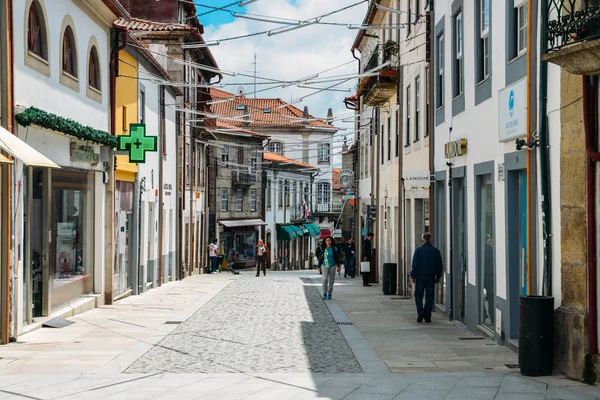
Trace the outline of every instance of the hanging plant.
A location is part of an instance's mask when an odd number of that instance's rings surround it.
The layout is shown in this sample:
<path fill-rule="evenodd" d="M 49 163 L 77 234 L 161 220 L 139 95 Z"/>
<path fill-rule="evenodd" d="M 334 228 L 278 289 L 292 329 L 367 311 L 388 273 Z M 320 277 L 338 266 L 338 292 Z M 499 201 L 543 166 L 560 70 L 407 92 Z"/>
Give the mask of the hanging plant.
<path fill-rule="evenodd" d="M 36 125 L 45 129 L 56 131 L 82 140 L 92 142 L 107 147 L 116 148 L 118 145 L 118 139 L 114 136 L 104 131 L 98 130 L 89 126 L 85 126 L 71 119 L 59 116 L 55 114 L 49 113 L 31 106 L 23 112 L 15 115 L 16 122 L 25 127 L 32 125 Z"/>
<path fill-rule="evenodd" d="M 384 44 L 383 49 L 383 62 L 387 62 L 387 61 L 391 60 L 392 57 L 394 57 L 398 55 L 398 46 L 396 42 L 392 40 L 389 40 Z"/>

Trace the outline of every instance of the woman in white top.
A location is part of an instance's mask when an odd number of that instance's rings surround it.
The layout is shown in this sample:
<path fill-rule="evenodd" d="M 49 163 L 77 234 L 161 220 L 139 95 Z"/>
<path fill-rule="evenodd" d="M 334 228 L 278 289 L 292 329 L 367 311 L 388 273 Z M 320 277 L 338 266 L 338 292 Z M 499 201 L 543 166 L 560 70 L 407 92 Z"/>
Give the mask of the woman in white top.
<path fill-rule="evenodd" d="M 262 240 L 259 239 L 258 243 L 255 250 L 255 258 L 257 270 L 256 277 L 260 276 L 261 268 L 265 277 L 266 275 L 266 260 L 268 252 L 268 248 L 267 247 Z"/>

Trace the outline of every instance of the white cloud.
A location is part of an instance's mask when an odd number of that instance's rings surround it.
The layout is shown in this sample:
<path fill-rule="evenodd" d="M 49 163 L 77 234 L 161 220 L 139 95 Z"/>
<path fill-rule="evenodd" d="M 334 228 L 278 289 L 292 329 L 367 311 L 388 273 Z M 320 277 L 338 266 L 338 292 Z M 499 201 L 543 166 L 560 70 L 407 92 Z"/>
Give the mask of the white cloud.
<path fill-rule="evenodd" d="M 252 74 L 254 54 L 257 53 L 257 76 L 283 80 L 293 80 L 309 76 L 324 70 L 353 60 L 350 50 L 358 32 L 344 27 L 320 25 L 314 25 L 273 36 L 262 35 L 236 40 L 222 42 L 219 46 L 210 48 L 220 68 L 224 70 Z M 299 20 L 306 20 L 354 4 L 360 0 L 260 0 L 246 7 L 247 13 Z M 316 94 L 295 105 L 301 109 L 307 105 L 310 113 L 318 117 L 326 117 L 328 108 L 333 108 L 334 115 L 348 112 L 343 103 L 343 99 L 355 92 L 356 79 L 353 79 L 337 87 L 352 90 L 348 92 L 337 92 L 327 91 Z M 218 40 L 281 27 L 282 25 L 237 18 L 234 22 L 219 26 L 211 25 L 209 14 L 206 20 L 201 21 L 205 26 L 204 40 Z M 365 16 L 368 3 L 364 3 L 324 19 L 322 21 L 360 24 Z M 280 87 L 257 94 L 257 97 L 279 97 L 286 101 L 299 98 L 315 92 L 293 86 L 286 88 Z M 356 73 L 358 64 L 354 62 L 346 66 L 322 75 L 327 76 Z M 226 76 L 221 83 L 250 83 L 254 80 L 249 77 L 232 77 Z M 254 92 L 253 85 L 243 85 L 247 93 Z M 235 92 L 238 86 L 227 86 L 225 90 Z M 336 123 L 337 126 L 352 128 L 351 124 Z M 317 85 L 323 88 L 338 82 Z M 264 85 L 257 85 L 258 90 L 268 87 Z"/>

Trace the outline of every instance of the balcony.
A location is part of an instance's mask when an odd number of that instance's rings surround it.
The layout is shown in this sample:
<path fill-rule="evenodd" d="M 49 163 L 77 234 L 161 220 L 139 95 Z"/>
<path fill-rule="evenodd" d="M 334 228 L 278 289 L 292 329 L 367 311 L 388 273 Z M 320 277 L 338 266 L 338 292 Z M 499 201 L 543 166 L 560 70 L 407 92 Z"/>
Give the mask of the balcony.
<path fill-rule="evenodd" d="M 342 212 L 342 208 L 343 206 L 341 202 L 331 202 L 329 203 L 318 203 L 315 210 L 314 214 L 318 215 L 331 214 L 339 214 Z"/>
<path fill-rule="evenodd" d="M 379 76 L 364 77 L 359 83 L 358 92 L 359 95 L 364 95 L 364 104 L 367 106 L 376 106 L 388 101 L 396 95 L 398 83 L 398 76 L 395 64 L 397 64 L 397 50 L 390 49 L 397 49 L 395 42 L 389 40 L 384 49 L 383 60 L 383 64 L 388 63 L 386 66 L 379 70 Z M 375 51 L 366 66 L 365 71 L 371 70 L 379 66 L 379 51 Z"/>
<path fill-rule="evenodd" d="M 550 62 L 558 65 L 570 73 L 578 75 L 595 75 L 600 73 L 600 34 L 600 0 L 549 0 L 548 8 L 545 15 L 547 23 L 546 38 L 548 45 L 548 51 L 543 57 L 544 61 Z"/>
<path fill-rule="evenodd" d="M 236 171 L 232 171 L 232 184 L 235 186 L 250 186 L 257 183 L 257 178 L 256 174 L 247 172 Z"/>

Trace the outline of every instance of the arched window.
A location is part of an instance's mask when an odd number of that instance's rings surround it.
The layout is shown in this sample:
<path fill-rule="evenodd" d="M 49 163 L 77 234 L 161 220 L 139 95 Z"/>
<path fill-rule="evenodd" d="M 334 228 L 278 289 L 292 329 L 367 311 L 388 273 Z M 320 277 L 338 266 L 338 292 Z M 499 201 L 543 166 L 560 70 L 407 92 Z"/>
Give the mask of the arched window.
<path fill-rule="evenodd" d="M 95 89 L 99 90 L 101 89 L 100 78 L 100 67 L 97 50 L 95 46 L 93 46 L 90 51 L 88 71 L 88 82 L 89 86 Z"/>
<path fill-rule="evenodd" d="M 65 30 L 63 38 L 62 63 L 63 71 L 73 76 L 73 77 L 77 77 L 77 57 L 74 37 L 72 29 L 68 26 Z"/>
<path fill-rule="evenodd" d="M 46 34 L 43 17 L 38 6 L 34 0 L 29 8 L 28 25 L 28 50 L 47 61 L 48 57 Z"/>

